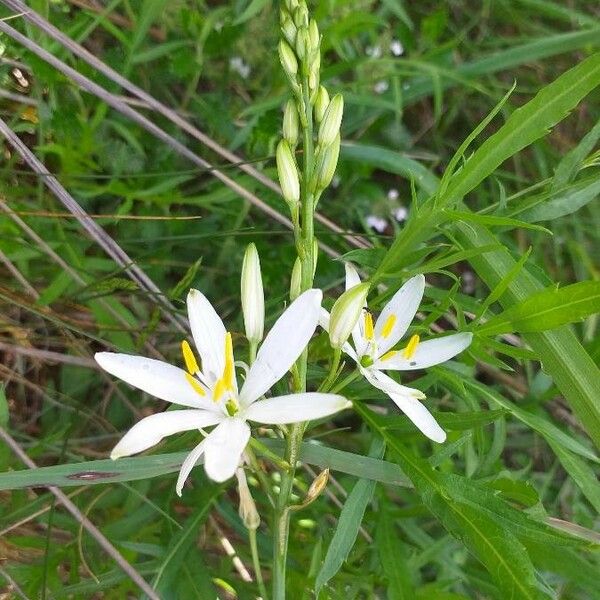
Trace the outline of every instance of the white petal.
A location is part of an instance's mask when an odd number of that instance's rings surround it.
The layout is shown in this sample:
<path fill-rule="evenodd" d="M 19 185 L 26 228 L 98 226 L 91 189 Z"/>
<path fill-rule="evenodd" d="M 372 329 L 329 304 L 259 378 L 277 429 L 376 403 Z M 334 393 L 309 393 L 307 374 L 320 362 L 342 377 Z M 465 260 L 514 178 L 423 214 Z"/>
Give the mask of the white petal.
<path fill-rule="evenodd" d="M 183 486 L 193 467 L 197 464 L 205 450 L 205 447 L 207 438 L 206 438 L 196 446 L 187 456 L 182 464 L 176 485 L 176 494 L 181 497 Z"/>
<path fill-rule="evenodd" d="M 472 333 L 461 333 L 429 340 L 419 343 L 413 356 L 409 359 L 405 358 L 401 350 L 384 360 L 377 361 L 372 367 L 382 370 L 414 370 L 427 368 L 444 362 L 452 358 L 461 352 L 469 346 L 472 340 Z"/>
<path fill-rule="evenodd" d="M 162 413 L 158 413 L 142 419 L 131 428 L 120 441 L 110 454 L 112 459 L 128 456 L 141 452 L 157 444 L 165 437 L 180 432 L 212 426 L 220 422 L 224 417 L 216 413 L 203 410 L 177 410 Z"/>
<path fill-rule="evenodd" d="M 396 394 L 410 396 L 419 399 L 424 399 L 426 396 L 419 390 L 402 385 L 397 382 L 382 372 L 377 370 L 373 367 L 365 368 L 359 367 L 362 373 L 369 382 L 374 386 L 388 394 Z"/>
<path fill-rule="evenodd" d="M 384 374 L 371 368 L 372 369 L 361 369 L 369 381 L 376 387 L 387 393 L 396 405 L 404 412 L 420 431 L 430 439 L 436 442 L 441 443 L 445 441 L 446 435 L 425 406 L 418 400 L 426 397 L 418 390 L 400 385 L 392 379 Z"/>
<path fill-rule="evenodd" d="M 347 262 L 345 264 L 345 289 L 347 290 L 361 283 L 360 277 L 357 271 L 351 263 Z"/>
<path fill-rule="evenodd" d="M 300 393 L 271 398 L 253 403 L 247 410 L 245 414 L 246 419 L 264 424 L 288 424 L 318 419 L 331 415 L 351 406 L 351 402 L 342 396 L 333 394 L 317 393 Z"/>
<path fill-rule="evenodd" d="M 183 370 L 164 362 L 139 356 L 117 353 L 101 352 L 95 354 L 95 359 L 103 369 L 127 383 L 152 395 L 157 398 L 180 405 L 210 410 L 214 408 L 207 391 L 205 396 L 199 395 L 192 387 L 186 378 L 186 374 Z M 200 388 L 205 389 L 200 383 Z"/>
<path fill-rule="evenodd" d="M 419 430 L 428 438 L 438 443 L 443 443 L 446 439 L 446 434 L 425 406 L 418 400 L 411 396 L 395 394 L 390 394 L 390 397 L 394 402 L 408 417 Z"/>
<path fill-rule="evenodd" d="M 319 320 L 321 309 L 322 291 L 315 289 L 311 289 L 300 295 L 285 311 L 276 322 L 266 337 L 258 352 L 256 359 L 251 367 L 245 382 L 240 393 L 240 402 L 244 405 L 248 405 L 259 398 L 287 373 L 307 345 L 315 330 Z"/>
<path fill-rule="evenodd" d="M 240 462 L 242 454 L 250 437 L 250 429 L 247 423 L 239 418 L 232 417 L 224 420 L 205 438 L 205 469 L 209 478 L 217 482 L 222 482 L 233 476 Z"/>
<path fill-rule="evenodd" d="M 226 331 L 222 321 L 209 301 L 199 290 L 191 289 L 187 297 L 188 315 L 190 326 L 194 341 L 202 362 L 201 367 L 202 372 L 212 382 L 221 377 L 225 364 L 225 339 Z"/>
<path fill-rule="evenodd" d="M 378 353 L 381 357 L 400 340 L 413 320 L 423 296 L 425 284 L 425 279 L 423 275 L 417 275 L 406 282 L 395 294 L 384 308 L 376 322 L 374 330 L 375 336 L 378 346 Z M 385 337 L 382 336 L 389 318 L 393 319 L 393 325 Z"/>

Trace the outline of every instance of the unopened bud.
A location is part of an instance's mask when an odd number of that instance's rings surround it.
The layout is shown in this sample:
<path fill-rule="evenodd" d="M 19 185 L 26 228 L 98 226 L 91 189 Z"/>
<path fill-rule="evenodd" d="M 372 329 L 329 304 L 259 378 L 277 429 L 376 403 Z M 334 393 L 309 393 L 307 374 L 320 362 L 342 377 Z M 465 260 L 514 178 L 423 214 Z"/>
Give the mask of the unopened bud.
<path fill-rule="evenodd" d="M 309 55 L 310 49 L 310 43 L 308 31 L 306 27 L 301 27 L 298 31 L 296 38 L 296 42 L 295 46 L 298 59 L 302 61 Z"/>
<path fill-rule="evenodd" d="M 276 157 L 277 169 L 283 196 L 288 204 L 293 205 L 299 202 L 300 196 L 299 176 L 289 144 L 286 140 L 281 140 L 277 146 Z"/>
<path fill-rule="evenodd" d="M 370 285 L 367 283 L 362 283 L 347 290 L 336 300 L 330 314 L 329 331 L 331 346 L 336 349 L 341 349 L 350 336 L 356 325 L 361 315 L 365 305 Z"/>
<path fill-rule="evenodd" d="M 318 51 L 309 68 L 309 88 L 313 96 L 310 102 L 314 102 L 314 97 L 316 93 L 319 83 L 320 71 L 320 55 Z"/>
<path fill-rule="evenodd" d="M 308 27 L 309 22 L 308 15 L 308 9 L 305 3 L 306 2 L 302 2 L 294 9 L 293 14 L 294 21 L 295 25 L 299 28 L 305 26 L 303 27 Z"/>
<path fill-rule="evenodd" d="M 324 147 L 332 143 L 339 134 L 343 112 L 344 104 L 342 94 L 337 94 L 331 99 L 319 128 L 318 139 L 319 144 Z"/>
<path fill-rule="evenodd" d="M 248 486 L 244 470 L 242 468 L 238 468 L 236 474 L 238 482 L 239 504 L 239 515 L 246 528 L 250 530 L 256 530 L 260 524 L 260 517 L 257 511 L 256 506 Z"/>
<path fill-rule="evenodd" d="M 281 28 L 283 35 L 287 41 L 291 46 L 295 45 L 297 29 L 292 20 L 288 15 L 282 21 Z"/>
<path fill-rule="evenodd" d="M 290 300 L 293 301 L 300 295 L 301 289 L 301 275 L 302 267 L 300 259 L 297 257 L 293 267 L 290 284 Z"/>
<path fill-rule="evenodd" d="M 299 0 L 286 0 L 285 3 L 286 7 L 290 13 L 294 11 L 298 6 L 299 4 Z"/>
<path fill-rule="evenodd" d="M 296 103 L 290 99 L 286 104 L 283 120 L 283 136 L 291 148 L 293 148 L 297 145 L 299 136 L 299 118 Z"/>
<path fill-rule="evenodd" d="M 317 24 L 315 19 L 311 19 L 309 23 L 309 37 L 311 49 L 311 52 L 316 52 L 319 48 L 320 40 L 320 36 Z"/>
<path fill-rule="evenodd" d="M 329 95 L 325 87 L 321 85 L 317 93 L 315 102 L 314 107 L 314 114 L 316 122 L 319 123 L 323 120 L 325 113 L 330 102 Z"/>
<path fill-rule="evenodd" d="M 255 245 L 253 243 L 248 245 L 245 253 L 242 267 L 241 284 L 241 299 L 244 322 L 247 339 L 251 342 L 257 343 L 262 340 L 264 331 L 264 296 L 260 264 L 259 256 Z"/>
<path fill-rule="evenodd" d="M 339 134 L 329 146 L 320 149 L 316 157 L 316 166 L 313 178 L 311 182 L 311 189 L 315 192 L 319 192 L 325 189 L 332 181 L 338 161 L 340 148 L 340 137 Z"/>
<path fill-rule="evenodd" d="M 280 60 L 284 70 L 288 76 L 292 79 L 294 78 L 297 72 L 298 68 L 298 64 L 296 58 L 292 49 L 284 40 L 280 40 L 278 49 L 279 53 Z"/>
<path fill-rule="evenodd" d="M 330 472 L 331 471 L 327 468 L 322 471 L 318 475 L 313 481 L 310 486 L 308 490 L 302 505 L 306 506 L 313 502 L 323 491 L 327 487 Z"/>

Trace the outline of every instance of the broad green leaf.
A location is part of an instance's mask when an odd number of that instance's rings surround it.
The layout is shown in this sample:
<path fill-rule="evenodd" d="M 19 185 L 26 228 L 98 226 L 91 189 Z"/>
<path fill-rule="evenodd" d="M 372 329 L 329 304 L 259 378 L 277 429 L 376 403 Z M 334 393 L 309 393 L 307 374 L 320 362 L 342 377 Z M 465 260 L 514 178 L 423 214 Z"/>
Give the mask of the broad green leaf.
<path fill-rule="evenodd" d="M 233 25 L 239 25 L 249 20 L 259 13 L 267 4 L 270 4 L 269 0 L 251 0 L 247 6 L 242 13 L 234 20 Z"/>
<path fill-rule="evenodd" d="M 548 234 L 552 234 L 547 228 L 523 221 L 502 216 L 491 215 L 465 211 L 444 210 L 444 215 L 451 221 L 466 221 L 478 223 L 492 227 L 500 227 L 521 228 L 540 231 Z"/>
<path fill-rule="evenodd" d="M 541 361 L 544 371 L 553 378 L 555 383 L 566 399 L 597 447 L 600 447 L 600 408 L 597 403 L 600 396 L 600 369 L 581 345 L 569 328 L 564 327 L 550 331 L 526 333 L 524 337 Z M 516 261 L 508 251 L 503 249 L 496 252 L 479 255 L 472 258 L 470 262 L 477 273 L 490 289 L 494 289 L 515 266 Z M 522 270 L 509 285 L 499 302 L 507 309 L 511 306 L 525 300 L 531 295 L 543 290 L 542 285 L 526 270 Z M 463 248 L 476 248 L 496 241 L 495 237 L 482 225 L 455 223 L 455 231 L 459 242 Z"/>
<path fill-rule="evenodd" d="M 371 480 L 361 479 L 354 486 L 342 508 L 335 531 L 329 546 L 322 566 L 317 576 L 315 586 L 317 596 L 323 587 L 338 571 L 348 556 L 356 540 L 365 511 L 373 496 L 375 486 L 375 482 Z M 383 442 L 376 438 L 369 454 L 373 456 L 381 456 L 384 448 Z"/>
<path fill-rule="evenodd" d="M 443 203 L 458 202 L 506 160 L 536 140 L 547 134 L 549 129 L 566 117 L 571 110 L 592 90 L 600 83 L 600 53 L 591 56 L 574 67 L 543 88 L 533 99 L 513 113 L 499 131 L 488 138 L 468 160 L 460 172 L 454 175 L 443 198 Z"/>
<path fill-rule="evenodd" d="M 174 453 L 123 458 L 116 461 L 110 460 L 101 460 L 67 464 L 29 470 L 13 471 L 0 474 L 0 490 L 53 485 L 64 487 L 138 480 L 159 476 L 178 471 L 187 455 L 186 451 Z M 300 459 L 309 464 L 388 484 L 409 487 L 411 484 L 396 464 L 382 460 L 334 449 L 312 442 L 303 442 L 300 453 Z M 279 440 L 263 439 L 263 444 L 281 456 L 285 444 Z"/>
<path fill-rule="evenodd" d="M 495 335 L 517 331 L 523 333 L 544 331 L 583 320 L 587 317 L 600 311 L 600 281 L 584 281 L 558 288 L 553 288 L 531 295 L 521 302 L 512 306 L 484 323 L 477 326 L 477 332 L 482 335 Z"/>

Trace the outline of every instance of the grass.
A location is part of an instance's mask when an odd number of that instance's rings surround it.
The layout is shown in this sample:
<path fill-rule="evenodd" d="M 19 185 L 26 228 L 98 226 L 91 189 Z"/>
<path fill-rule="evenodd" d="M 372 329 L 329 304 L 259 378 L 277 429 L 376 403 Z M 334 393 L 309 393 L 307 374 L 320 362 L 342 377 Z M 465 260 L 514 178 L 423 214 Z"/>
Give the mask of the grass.
<path fill-rule="evenodd" d="M 278 10 L 271 2 L 34 1 L 29 6 L 111 68 L 159 102 L 150 108 L 20 16 L 2 22 L 0 117 L 49 172 L 33 169 L 5 140 L 0 168 L 0 351 L 5 400 L 0 397 L 0 425 L 39 467 L 102 460 L 130 424 L 164 406 L 97 371 L 90 357 L 105 349 L 178 359 L 188 287 L 201 288 L 241 339 L 239 279 L 245 245 L 254 241 L 260 253 L 270 326 L 286 300 L 295 250 L 285 205 L 276 191 L 275 151 L 288 89 L 277 58 Z M 465 329 L 477 313 L 487 320 L 546 287 L 598 280 L 598 88 L 593 53 L 598 51 L 600 16 L 590 2 L 535 0 L 423 2 L 355 1 L 318 3 L 313 12 L 323 36 L 322 79 L 331 93 L 344 93 L 343 144 L 335 182 L 317 208 L 338 230 L 318 221 L 316 235 L 335 257 L 346 255 L 394 291 L 409 275 L 425 271 L 429 285 L 423 309 L 425 324 L 442 330 Z M 347 391 L 361 408 L 308 431 L 318 443 L 304 448 L 294 490 L 300 500 L 318 471 L 330 465 L 335 481 L 292 521 L 288 570 L 289 598 L 311 598 L 317 581 L 321 598 L 535 598 L 597 598 L 598 490 L 598 327 L 596 302 L 573 325 L 568 306 L 561 311 L 561 330 L 515 326 L 504 336 L 476 335 L 472 348 L 453 364 L 416 374 L 414 381 L 450 433 L 447 444 L 431 446 L 399 413 L 378 414 L 388 403 L 363 382 L 354 382 Z M 141 460 L 153 479 L 132 479 L 141 462 L 109 463 L 127 475 L 115 481 L 65 487 L 82 517 L 64 511 L 48 488 L 5 483 L 0 511 L 0 581 L 11 597 L 138 597 L 139 589 L 85 528 L 88 518 L 162 598 L 257 597 L 247 533 L 238 516 L 236 486 L 215 486 L 196 468 L 181 500 L 174 495 L 174 476 L 154 459 L 193 447 L 196 433 L 171 438 Z M 322 252 L 315 277 L 329 308 L 341 288 L 343 265 Z M 8 26 L 108 92 L 102 101 L 84 79 L 76 83 L 10 36 Z M 265 579 L 270 580 L 269 501 L 251 481 L 263 520 L 256 540 Z M 50 172 L 95 222 L 92 236 L 47 187 Z M 454 153 L 497 105 L 498 112 L 459 156 L 445 195 L 434 196 Z M 323 333 L 315 340 L 309 374 L 314 381 L 323 376 L 329 347 Z M 8 475 L 24 466 L 9 445 L 0 447 L 0 470 Z M 278 486 L 278 471 L 262 456 L 270 486 Z M 392 216 L 401 207 L 412 216 L 408 223 Z M 385 220 L 380 231 L 372 229 L 370 216 Z M 39 486 L 61 475 L 40 473 Z M 392 42 L 401 41 L 402 54 L 392 52 Z M 372 298 L 381 307 L 390 292 Z M 356 462 L 368 454 L 380 463 Z M 540 103 L 526 104 L 541 90 Z M 4 6 L 0 18 L 17 12 Z"/>

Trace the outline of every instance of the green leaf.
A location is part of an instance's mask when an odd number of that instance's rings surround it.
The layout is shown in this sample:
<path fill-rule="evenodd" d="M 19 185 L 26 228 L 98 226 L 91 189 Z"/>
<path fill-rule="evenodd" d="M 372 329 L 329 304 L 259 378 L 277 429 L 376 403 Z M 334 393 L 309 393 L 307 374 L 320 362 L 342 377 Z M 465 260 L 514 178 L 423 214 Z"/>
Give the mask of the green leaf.
<path fill-rule="evenodd" d="M 558 288 L 551 288 L 532 295 L 520 303 L 516 304 L 482 324 L 477 326 L 477 332 L 482 335 L 495 335 L 517 331 L 523 333 L 544 331 L 583 320 L 587 317 L 600 311 L 600 281 L 584 281 Z"/>
<path fill-rule="evenodd" d="M 356 540 L 365 511 L 373 496 L 375 486 L 375 482 L 371 480 L 361 479 L 355 485 L 349 495 L 341 511 L 337 526 L 329 546 L 322 566 L 317 576 L 315 586 L 317 596 L 325 584 L 336 574 L 348 556 Z M 376 438 L 373 443 L 371 455 L 380 456 L 383 452 L 384 446 L 382 441 Z"/>
<path fill-rule="evenodd" d="M 6 399 L 5 386 L 0 384 L 0 427 L 7 427 L 9 420 L 9 411 L 7 397 Z"/>
<path fill-rule="evenodd" d="M 559 77 L 540 91 L 533 99 L 513 113 L 499 131 L 487 139 L 465 164 L 461 171 L 453 177 L 444 196 L 444 203 L 459 201 L 506 160 L 536 140 L 547 134 L 549 129 L 566 117 L 571 110 L 591 91 L 600 83 L 600 52 L 591 56 Z"/>
<path fill-rule="evenodd" d="M 270 3 L 270 0 L 251 0 L 251 1 L 241 14 L 234 20 L 233 25 L 239 25 L 249 20 L 259 13 L 266 5 Z"/>
<path fill-rule="evenodd" d="M 451 221 L 466 221 L 478 223 L 492 227 L 498 227 L 521 228 L 539 231 L 549 234 L 553 233 L 546 228 L 541 226 L 532 224 L 527 222 L 502 216 L 482 214 L 465 211 L 444 210 L 444 215 Z"/>

